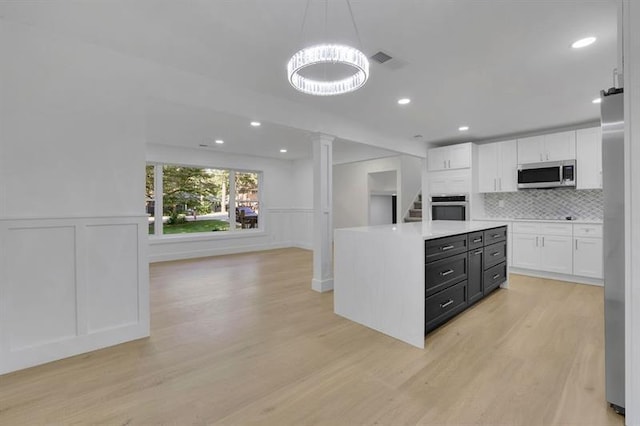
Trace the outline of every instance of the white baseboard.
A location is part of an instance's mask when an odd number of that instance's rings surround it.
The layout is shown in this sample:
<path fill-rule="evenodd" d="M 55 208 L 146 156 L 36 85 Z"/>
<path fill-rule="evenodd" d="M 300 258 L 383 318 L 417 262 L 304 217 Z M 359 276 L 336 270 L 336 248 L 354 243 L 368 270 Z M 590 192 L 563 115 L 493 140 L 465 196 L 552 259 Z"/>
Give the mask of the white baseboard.
<path fill-rule="evenodd" d="M 573 275 L 556 273 L 543 271 L 539 271 L 519 268 L 511 267 L 509 269 L 509 273 L 517 274 L 535 277 L 549 279 L 553 279 L 557 280 L 589 285 L 600 286 L 604 285 L 602 279 L 596 279 L 592 278 Z"/>
<path fill-rule="evenodd" d="M 328 292 L 333 290 L 334 286 L 334 282 L 333 278 L 329 279 L 321 280 L 316 279 L 312 279 L 312 289 L 318 292 Z"/>

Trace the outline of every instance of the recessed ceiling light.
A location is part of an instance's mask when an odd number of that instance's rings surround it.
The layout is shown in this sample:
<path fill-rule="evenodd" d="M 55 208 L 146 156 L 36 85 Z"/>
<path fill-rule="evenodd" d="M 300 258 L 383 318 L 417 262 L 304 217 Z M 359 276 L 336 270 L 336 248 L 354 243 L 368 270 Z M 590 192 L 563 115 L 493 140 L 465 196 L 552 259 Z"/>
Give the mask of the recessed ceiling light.
<path fill-rule="evenodd" d="M 224 141 L 222 140 L 215 140 L 215 143 L 218 144 L 224 144 Z"/>
<path fill-rule="evenodd" d="M 253 121 L 249 124 L 254 127 L 258 127 L 262 124 L 261 123 L 257 121 Z"/>
<path fill-rule="evenodd" d="M 287 151 L 287 149 L 280 149 L 280 153 L 286 153 Z"/>
<path fill-rule="evenodd" d="M 402 98 L 397 101 L 397 103 L 400 105 L 405 105 L 410 103 L 412 101 L 408 98 Z"/>
<path fill-rule="evenodd" d="M 601 98 L 596 98 L 592 100 L 592 103 L 595 104 L 599 104 L 603 101 L 602 100 Z"/>
<path fill-rule="evenodd" d="M 596 37 L 590 36 L 592 37 L 587 37 L 576 41 L 570 46 L 575 49 L 582 48 L 588 46 L 592 44 L 596 41 Z"/>
<path fill-rule="evenodd" d="M 457 129 L 462 132 L 467 131 L 469 130 L 469 126 L 461 126 Z"/>

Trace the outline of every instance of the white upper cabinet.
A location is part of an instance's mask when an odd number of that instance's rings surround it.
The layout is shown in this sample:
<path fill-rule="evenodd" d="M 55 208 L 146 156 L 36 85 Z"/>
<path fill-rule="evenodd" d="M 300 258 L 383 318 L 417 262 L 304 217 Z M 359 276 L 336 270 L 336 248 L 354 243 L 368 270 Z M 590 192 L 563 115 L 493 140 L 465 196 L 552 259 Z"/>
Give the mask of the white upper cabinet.
<path fill-rule="evenodd" d="M 577 180 L 576 185 L 576 189 L 602 189 L 602 135 L 600 126 L 595 128 L 581 129 L 576 131 Z"/>
<path fill-rule="evenodd" d="M 478 191 L 482 193 L 495 192 L 512 192 L 517 190 L 517 145 L 516 140 L 507 141 L 482 145 L 478 145 Z"/>
<path fill-rule="evenodd" d="M 455 169 L 471 168 L 471 143 L 464 143 L 462 144 L 454 145 L 443 147 L 429 149 L 427 154 L 428 170 L 431 171 L 437 171 Z"/>
<path fill-rule="evenodd" d="M 563 132 L 550 134 L 518 139 L 517 145 L 518 153 L 518 163 L 521 164 L 576 159 L 576 131 Z"/>

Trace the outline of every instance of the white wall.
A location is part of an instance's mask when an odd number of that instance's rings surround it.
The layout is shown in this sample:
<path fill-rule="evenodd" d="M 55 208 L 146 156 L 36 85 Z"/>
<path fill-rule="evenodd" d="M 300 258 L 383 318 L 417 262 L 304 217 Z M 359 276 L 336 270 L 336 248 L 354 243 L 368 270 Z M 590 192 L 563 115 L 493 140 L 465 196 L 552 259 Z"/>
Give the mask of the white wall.
<path fill-rule="evenodd" d="M 397 171 L 398 222 L 402 221 L 405 213 L 412 203 L 414 198 L 420 190 L 422 173 L 421 164 L 421 159 L 408 156 L 397 156 L 379 159 L 338 165 L 333 166 L 333 214 L 334 228 L 368 226 L 369 210 L 369 202 L 368 181 L 370 173 Z"/>
<path fill-rule="evenodd" d="M 369 223 L 370 226 L 392 224 L 392 212 L 393 196 L 389 195 L 371 195 L 370 198 Z"/>
<path fill-rule="evenodd" d="M 262 171 L 262 194 L 261 215 L 264 219 L 259 230 L 191 235 L 174 235 L 159 237 L 149 236 L 149 256 L 151 261 L 159 261 L 235 253 L 293 246 L 307 248 L 311 247 L 311 238 L 310 233 L 312 208 L 305 206 L 307 195 L 297 193 L 305 183 L 305 166 L 292 161 L 230 154 L 204 150 L 173 147 L 153 144 L 147 144 L 147 162 L 168 163 L 245 170 Z"/>
<path fill-rule="evenodd" d="M 139 76 L 120 55 L 36 31 L 31 28 L 0 20 L 0 258 L 0 374 L 148 335 L 149 331 L 148 295 L 148 273 L 146 259 L 146 219 L 143 215 L 144 185 L 144 105 Z"/>

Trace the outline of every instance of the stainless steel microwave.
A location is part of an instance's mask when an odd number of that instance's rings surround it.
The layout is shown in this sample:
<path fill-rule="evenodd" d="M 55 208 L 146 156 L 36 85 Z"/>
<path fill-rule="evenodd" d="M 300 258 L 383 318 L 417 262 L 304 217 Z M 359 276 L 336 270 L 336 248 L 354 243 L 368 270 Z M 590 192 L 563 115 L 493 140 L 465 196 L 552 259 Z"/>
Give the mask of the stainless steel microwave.
<path fill-rule="evenodd" d="M 522 164 L 518 165 L 518 189 L 548 188 L 563 187 L 576 187 L 576 160 L 565 160 L 563 161 Z"/>

